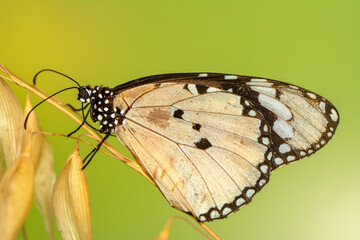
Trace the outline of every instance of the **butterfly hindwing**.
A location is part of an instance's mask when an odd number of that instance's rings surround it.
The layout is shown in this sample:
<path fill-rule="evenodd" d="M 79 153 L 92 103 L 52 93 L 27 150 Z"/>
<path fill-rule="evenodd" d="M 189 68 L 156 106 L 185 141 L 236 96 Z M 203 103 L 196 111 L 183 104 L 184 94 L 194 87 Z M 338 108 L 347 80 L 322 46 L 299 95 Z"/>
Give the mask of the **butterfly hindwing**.
<path fill-rule="evenodd" d="M 269 180 L 270 171 L 283 164 L 289 163 L 311 154 L 323 146 L 332 136 L 338 123 L 338 113 L 331 103 L 319 96 L 301 88 L 277 81 L 242 76 L 211 73 L 191 73 L 158 75 L 133 81 L 115 88 L 114 107 L 124 110 L 125 116 L 121 124 L 115 130 L 116 135 L 131 152 L 156 184 L 172 206 L 194 216 L 200 221 L 208 221 L 225 217 L 250 201 L 253 197 Z"/>

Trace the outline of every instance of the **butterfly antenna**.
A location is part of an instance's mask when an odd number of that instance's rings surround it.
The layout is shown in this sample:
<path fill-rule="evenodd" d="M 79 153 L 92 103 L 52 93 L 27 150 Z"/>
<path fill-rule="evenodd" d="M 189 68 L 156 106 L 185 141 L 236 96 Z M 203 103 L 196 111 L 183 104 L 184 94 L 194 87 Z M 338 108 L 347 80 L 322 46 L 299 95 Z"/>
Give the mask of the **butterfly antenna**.
<path fill-rule="evenodd" d="M 62 73 L 55 70 L 49 69 L 44 69 L 35 74 L 34 78 L 33 79 L 33 84 L 36 85 L 36 80 L 39 74 L 44 72 L 47 71 L 56 73 L 65 77 L 69 79 L 78 85 L 79 88 L 80 86 L 80 84 L 72 78 L 71 77 L 67 75 Z"/>
<path fill-rule="evenodd" d="M 27 122 L 30 115 L 34 109 L 35 109 L 44 102 L 56 95 L 67 90 L 74 89 L 78 89 L 78 87 L 68 87 L 70 88 L 66 88 L 59 91 L 51 95 L 45 99 L 44 99 L 33 107 L 29 112 L 26 117 L 24 123 L 24 128 L 27 129 Z"/>
<path fill-rule="evenodd" d="M 83 161 L 85 164 L 82 168 L 83 171 L 88 165 L 91 161 L 95 155 L 99 150 L 102 145 L 109 136 L 111 135 L 110 132 L 106 134 L 106 135 L 98 145 L 87 155 Z"/>

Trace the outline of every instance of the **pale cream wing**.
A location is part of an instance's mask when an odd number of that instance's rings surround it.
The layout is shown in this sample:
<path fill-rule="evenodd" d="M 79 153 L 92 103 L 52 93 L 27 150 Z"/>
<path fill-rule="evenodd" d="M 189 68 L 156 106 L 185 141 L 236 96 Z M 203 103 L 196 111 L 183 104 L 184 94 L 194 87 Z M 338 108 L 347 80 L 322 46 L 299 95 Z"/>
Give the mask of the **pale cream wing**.
<path fill-rule="evenodd" d="M 159 85 L 150 84 L 139 87 L 151 90 L 139 96 L 130 91 L 138 91 L 137 87 L 125 91 L 117 96 L 114 102 L 114 106 L 129 106 L 122 123 L 116 129 L 115 133 L 120 140 L 133 154 L 153 179 L 172 206 L 194 216 L 200 221 L 208 221 L 225 217 L 250 201 L 255 194 L 267 183 L 274 154 L 270 146 L 271 142 L 268 124 L 253 106 L 241 96 L 216 88 L 211 87 L 206 89 L 194 84 L 167 83 Z M 135 96 L 130 98 L 125 96 Z"/>

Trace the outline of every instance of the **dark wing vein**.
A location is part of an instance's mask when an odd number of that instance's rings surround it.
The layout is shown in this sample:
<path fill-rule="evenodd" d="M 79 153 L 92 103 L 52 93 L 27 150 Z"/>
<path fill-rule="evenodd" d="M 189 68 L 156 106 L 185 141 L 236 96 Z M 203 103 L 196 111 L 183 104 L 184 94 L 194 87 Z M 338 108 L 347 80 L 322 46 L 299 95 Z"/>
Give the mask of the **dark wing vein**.
<path fill-rule="evenodd" d="M 241 193 L 241 190 L 237 183 L 236 182 L 230 175 L 217 161 L 205 150 L 205 152 L 218 166 L 225 172 L 228 177 L 232 180 L 239 190 Z"/>

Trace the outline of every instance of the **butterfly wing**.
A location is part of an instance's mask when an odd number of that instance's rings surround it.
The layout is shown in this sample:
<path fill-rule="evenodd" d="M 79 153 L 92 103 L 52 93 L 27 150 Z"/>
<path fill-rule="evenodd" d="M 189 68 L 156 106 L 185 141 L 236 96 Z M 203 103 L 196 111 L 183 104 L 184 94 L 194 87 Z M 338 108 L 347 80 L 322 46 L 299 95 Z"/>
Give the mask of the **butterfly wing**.
<path fill-rule="evenodd" d="M 253 105 L 264 117 L 270 125 L 272 130 L 271 135 L 272 142 L 271 146 L 275 153 L 273 165 L 275 167 L 295 161 L 312 154 L 324 146 L 332 137 L 339 122 L 339 115 L 335 107 L 328 101 L 324 98 L 314 93 L 299 87 L 285 83 L 266 79 L 253 78 L 246 83 L 248 91 L 244 93 L 249 100 Z"/>
<path fill-rule="evenodd" d="M 113 106 L 126 110 L 125 118 L 115 131 L 118 138 L 133 154 L 137 160 L 154 181 L 172 206 L 194 216 L 200 221 L 208 221 L 225 217 L 250 201 L 253 197 L 268 181 L 270 171 L 281 165 L 308 155 L 317 150 L 327 142 L 335 130 L 338 120 L 336 109 L 326 100 L 315 94 L 294 86 L 271 80 L 232 75 L 205 73 L 183 74 L 159 75 L 137 80 L 118 87 Z"/>

